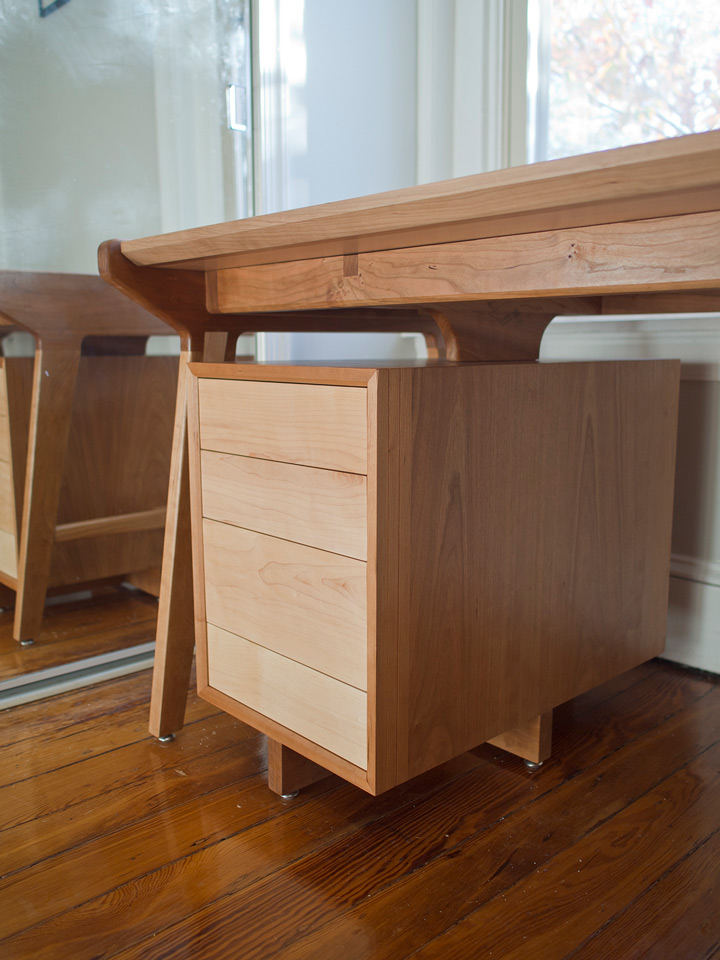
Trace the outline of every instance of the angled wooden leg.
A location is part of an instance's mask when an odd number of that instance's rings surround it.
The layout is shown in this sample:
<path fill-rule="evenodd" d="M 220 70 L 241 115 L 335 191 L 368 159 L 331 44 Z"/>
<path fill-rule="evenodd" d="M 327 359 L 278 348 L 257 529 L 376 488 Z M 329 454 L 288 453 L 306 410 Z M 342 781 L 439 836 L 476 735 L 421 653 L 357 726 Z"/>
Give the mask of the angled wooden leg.
<path fill-rule="evenodd" d="M 518 727 L 508 731 L 488 741 L 489 743 L 524 759 L 533 764 L 541 763 L 550 756 L 552 744 L 552 709 L 526 722 Z"/>
<path fill-rule="evenodd" d="M 301 789 L 331 775 L 327 770 L 274 740 L 268 739 L 268 785 L 270 790 L 284 797 L 292 797 Z"/>
<path fill-rule="evenodd" d="M 62 479 L 77 375 L 80 359 L 80 341 L 61 344 L 44 343 L 38 347 L 35 358 L 22 521 L 21 525 L 16 608 L 13 634 L 16 640 L 28 643 L 40 630 L 48 581 Z"/>
<path fill-rule="evenodd" d="M 211 361 L 224 359 L 226 335 L 211 334 L 206 339 L 206 349 L 202 349 L 202 340 L 193 340 L 180 359 L 163 556 L 149 725 L 150 733 L 159 738 L 169 737 L 183 727 L 195 641 L 190 520 L 189 476 L 187 438 L 187 362 L 204 359 Z"/>

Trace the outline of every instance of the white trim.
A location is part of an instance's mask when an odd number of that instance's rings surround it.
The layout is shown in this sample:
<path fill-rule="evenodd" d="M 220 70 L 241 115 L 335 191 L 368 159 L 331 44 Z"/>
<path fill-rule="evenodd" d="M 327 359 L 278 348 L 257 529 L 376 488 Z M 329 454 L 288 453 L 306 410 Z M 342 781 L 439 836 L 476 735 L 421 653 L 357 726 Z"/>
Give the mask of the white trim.
<path fill-rule="evenodd" d="M 153 641 L 120 650 L 85 658 L 48 668 L 14 676 L 0 681 L 0 693 L 30 684 L 41 683 L 77 672 L 103 668 L 111 664 L 118 664 L 125 660 L 132 660 L 148 654 L 152 655 L 155 645 Z"/>
<path fill-rule="evenodd" d="M 700 669 L 720 673 L 720 587 L 671 576 L 669 583 L 669 609 L 666 648 L 663 656 L 669 660 Z"/>
<path fill-rule="evenodd" d="M 526 162 L 526 140 L 527 0 L 417 0 L 418 32 L 417 178 L 420 183 L 483 172 Z"/>
<path fill-rule="evenodd" d="M 671 558 L 671 576 L 711 586 L 720 587 L 720 562 L 701 558 L 673 554 Z"/>
<path fill-rule="evenodd" d="M 503 166 L 513 166 L 527 164 L 528 142 L 527 132 L 528 126 L 528 93 L 527 76 L 529 52 L 528 19 L 528 0 L 505 0 L 504 19 L 503 106 Z"/>
<path fill-rule="evenodd" d="M 453 138 L 454 56 L 455 34 L 455 0 L 417 0 L 417 182 L 423 184 L 452 177 Z"/>
<path fill-rule="evenodd" d="M 153 665 L 155 643 L 151 642 L 105 654 L 11 678 L 0 683 L 0 710 L 16 706 L 140 671 L 150 669 Z"/>
<path fill-rule="evenodd" d="M 720 314 L 687 314 L 682 316 L 605 317 L 601 318 L 558 318 L 548 328 L 542 341 L 540 356 L 542 360 L 623 359 L 647 359 L 676 358 L 682 361 L 682 380 L 720 381 Z"/>
<path fill-rule="evenodd" d="M 288 53 L 289 36 L 302 16 L 302 0 L 252 0 L 251 17 L 253 37 L 253 100 L 255 196 L 255 214 L 265 214 L 287 209 L 289 195 L 287 154 L 290 92 L 289 81 L 282 62 Z M 282 363 L 290 360 L 290 340 L 287 334 L 259 332 L 256 336 L 257 359 Z"/>

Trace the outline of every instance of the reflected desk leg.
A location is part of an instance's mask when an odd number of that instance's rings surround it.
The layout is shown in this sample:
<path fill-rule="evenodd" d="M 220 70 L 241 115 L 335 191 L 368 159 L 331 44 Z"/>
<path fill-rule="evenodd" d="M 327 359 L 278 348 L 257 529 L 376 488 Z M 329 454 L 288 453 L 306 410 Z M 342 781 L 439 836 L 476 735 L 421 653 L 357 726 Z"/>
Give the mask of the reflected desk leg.
<path fill-rule="evenodd" d="M 39 344 L 35 356 L 28 443 L 28 453 L 20 539 L 16 609 L 13 634 L 17 641 L 30 642 L 40 630 L 50 569 L 64 465 L 81 351 L 80 342 Z"/>

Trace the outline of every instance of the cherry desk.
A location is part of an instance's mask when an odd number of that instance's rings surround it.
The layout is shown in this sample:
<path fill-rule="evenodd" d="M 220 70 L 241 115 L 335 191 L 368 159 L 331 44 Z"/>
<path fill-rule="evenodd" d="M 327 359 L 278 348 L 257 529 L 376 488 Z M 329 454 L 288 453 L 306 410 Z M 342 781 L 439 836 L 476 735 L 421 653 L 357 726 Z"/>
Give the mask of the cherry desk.
<path fill-rule="evenodd" d="M 227 377 L 237 335 L 251 331 L 418 330 L 448 361 L 523 368 L 537 360 L 543 331 L 558 315 L 687 312 L 720 309 L 720 131 L 404 189 L 384 194 L 131 241 L 107 241 L 98 251 L 101 276 L 177 330 L 183 341 L 165 541 L 151 725 L 154 735 L 167 736 L 182 726 L 195 634 L 191 567 L 187 411 L 188 382 L 217 362 L 215 378 Z M 647 555 L 647 570 L 638 572 L 636 583 L 649 576 L 654 638 L 635 642 L 626 624 L 627 655 L 614 663 L 623 669 L 662 650 L 666 602 L 678 368 L 636 408 L 648 420 L 647 435 L 666 439 L 658 445 L 656 542 L 663 556 Z M 492 740 L 535 762 L 548 755 L 552 702 L 538 695 L 524 701 L 525 715 L 515 714 L 509 730 L 491 730 Z M 293 732 L 278 724 L 270 729 L 270 784 L 284 793 L 321 775 L 311 761 L 325 758 L 309 749 L 300 758 Z M 562 686 L 564 698 L 603 681 L 610 668 L 587 670 L 569 638 L 565 660 L 574 658 L 574 684 Z M 641 433 L 624 434 L 624 406 L 617 402 L 614 441 L 605 452 L 635 444 Z M 404 409 L 410 430 L 418 415 L 399 387 L 392 387 L 390 409 Z M 570 385 L 559 388 L 556 419 L 583 395 Z M 520 673 L 542 670 L 543 649 L 533 640 Z M 489 393 L 477 386 L 477 402 L 492 395 L 513 407 L 511 386 Z M 536 565 L 543 563 L 542 530 L 532 528 Z M 600 593 L 612 579 L 612 548 L 605 544 L 607 582 L 598 583 Z M 581 443 L 575 451 L 592 475 L 592 456 Z M 531 443 L 533 407 L 524 405 L 517 415 L 528 417 L 527 443 Z M 236 376 L 270 380 L 273 375 L 255 369 Z M 553 606 L 542 601 L 532 616 L 546 619 Z M 448 423 L 457 409 L 449 386 L 446 401 Z M 611 411 L 615 388 L 609 384 L 601 402 Z M 569 458 L 554 465 L 558 478 L 573 465 Z M 627 463 L 615 477 L 619 485 L 628 482 Z M 514 450 L 514 463 L 522 473 L 522 450 Z M 345 385 L 354 376 L 346 371 L 339 376 Z M 635 471 L 633 484 L 649 474 Z M 363 372 L 368 387 L 375 372 Z M 543 474 L 549 491 L 553 476 Z M 443 750 L 430 750 L 436 762 Z"/>

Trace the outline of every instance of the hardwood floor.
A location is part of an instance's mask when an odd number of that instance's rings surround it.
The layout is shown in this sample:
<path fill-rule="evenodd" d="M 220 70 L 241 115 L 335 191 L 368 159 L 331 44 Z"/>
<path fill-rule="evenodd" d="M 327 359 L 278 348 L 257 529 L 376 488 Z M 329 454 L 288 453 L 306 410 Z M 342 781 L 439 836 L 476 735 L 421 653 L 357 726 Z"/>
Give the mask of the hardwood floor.
<path fill-rule="evenodd" d="M 51 603 L 45 607 L 42 625 L 33 646 L 23 647 L 12 637 L 14 610 L 10 608 L 0 610 L 0 682 L 55 668 L 65 668 L 80 661 L 131 648 L 154 640 L 157 614 L 157 599 L 146 593 L 121 587 L 110 586 L 97 589 L 95 595 L 87 598 Z"/>
<path fill-rule="evenodd" d="M 314 958 L 334 960 L 458 958 L 698 960 L 717 956 L 720 945 L 720 686 L 717 679 L 655 660 L 556 710 L 553 758 L 536 772 L 487 744 L 376 799 L 331 777 L 285 802 L 264 785 L 265 740 L 244 725 L 191 696 L 187 725 L 174 743 L 161 745 L 146 734 L 150 677 L 148 671 L 0 713 L 0 957 L 147 960 L 163 958 Z"/>

